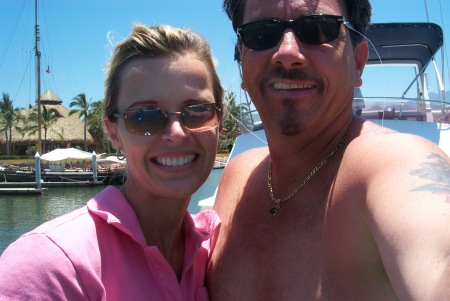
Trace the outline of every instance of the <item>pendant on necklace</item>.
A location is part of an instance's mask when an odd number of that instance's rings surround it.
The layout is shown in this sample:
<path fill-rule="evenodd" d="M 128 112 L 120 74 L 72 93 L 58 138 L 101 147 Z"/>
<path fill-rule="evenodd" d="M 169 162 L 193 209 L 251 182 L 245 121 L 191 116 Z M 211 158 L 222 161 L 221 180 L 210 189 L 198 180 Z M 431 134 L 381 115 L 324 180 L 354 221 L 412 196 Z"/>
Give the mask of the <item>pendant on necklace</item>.
<path fill-rule="evenodd" d="M 279 211 L 281 207 L 279 203 L 277 204 L 270 209 L 270 214 L 272 215 L 276 215 Z"/>

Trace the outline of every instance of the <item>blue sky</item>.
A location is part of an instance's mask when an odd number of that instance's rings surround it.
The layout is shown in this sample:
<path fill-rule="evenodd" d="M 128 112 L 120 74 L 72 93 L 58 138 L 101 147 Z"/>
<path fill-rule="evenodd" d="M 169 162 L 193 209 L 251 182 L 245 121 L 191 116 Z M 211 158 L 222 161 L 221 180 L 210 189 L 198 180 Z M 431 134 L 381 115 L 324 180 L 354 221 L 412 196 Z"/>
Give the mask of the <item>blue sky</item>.
<path fill-rule="evenodd" d="M 164 23 L 183 27 L 187 26 L 198 31 L 206 37 L 212 47 L 219 75 L 225 88 L 235 92 L 239 99 L 245 100 L 240 88 L 240 78 L 237 66 L 233 59 L 233 45 L 236 40 L 230 22 L 221 8 L 221 1 L 207 0 L 169 0 L 163 1 L 145 0 L 39 0 L 39 11 L 41 63 L 41 92 L 51 89 L 62 99 L 66 107 L 78 93 L 85 93 L 88 99 L 95 101 L 103 98 L 104 68 L 112 48 L 108 43 L 107 34 L 111 33 L 113 40 L 119 41 L 128 36 L 132 24 L 137 22 L 152 25 Z M 28 107 L 36 98 L 34 42 L 34 0 L 0 0 L 0 10 L 2 14 L 0 21 L 0 92 L 8 92 L 16 107 Z M 426 22 L 425 0 L 373 0 L 373 22 L 417 21 Z M 448 0 L 427 0 L 430 20 L 442 26 L 445 34 L 449 25 L 441 22 L 450 18 L 450 4 Z M 446 81 L 448 86 L 448 66 L 445 65 Z M 439 57 L 438 66 L 442 66 Z M 44 72 L 49 67 L 49 73 Z"/>

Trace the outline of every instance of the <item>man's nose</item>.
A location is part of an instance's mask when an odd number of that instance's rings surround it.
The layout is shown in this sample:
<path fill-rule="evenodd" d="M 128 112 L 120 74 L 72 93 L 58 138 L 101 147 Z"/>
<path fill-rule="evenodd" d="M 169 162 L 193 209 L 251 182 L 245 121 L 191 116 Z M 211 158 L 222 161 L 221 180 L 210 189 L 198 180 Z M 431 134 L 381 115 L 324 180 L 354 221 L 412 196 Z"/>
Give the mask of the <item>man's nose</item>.
<path fill-rule="evenodd" d="M 306 46 L 297 38 L 294 32 L 290 29 L 286 29 L 279 43 L 276 47 L 276 50 L 271 61 L 275 64 L 282 64 L 286 68 L 296 67 L 301 66 L 305 66 L 307 62 L 305 55 Z"/>

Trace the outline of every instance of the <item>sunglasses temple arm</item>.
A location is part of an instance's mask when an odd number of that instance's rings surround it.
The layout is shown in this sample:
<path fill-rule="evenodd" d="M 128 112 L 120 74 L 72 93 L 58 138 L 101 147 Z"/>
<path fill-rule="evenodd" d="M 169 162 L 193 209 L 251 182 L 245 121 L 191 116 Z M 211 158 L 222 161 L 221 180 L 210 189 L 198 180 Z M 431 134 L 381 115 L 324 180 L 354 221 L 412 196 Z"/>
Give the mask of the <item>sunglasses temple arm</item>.
<path fill-rule="evenodd" d="M 199 130 L 195 129 L 196 130 L 192 130 L 197 133 L 199 132 L 203 132 L 208 131 L 215 129 L 219 127 L 219 124 L 216 124 L 216 125 L 210 128 L 207 128 Z"/>

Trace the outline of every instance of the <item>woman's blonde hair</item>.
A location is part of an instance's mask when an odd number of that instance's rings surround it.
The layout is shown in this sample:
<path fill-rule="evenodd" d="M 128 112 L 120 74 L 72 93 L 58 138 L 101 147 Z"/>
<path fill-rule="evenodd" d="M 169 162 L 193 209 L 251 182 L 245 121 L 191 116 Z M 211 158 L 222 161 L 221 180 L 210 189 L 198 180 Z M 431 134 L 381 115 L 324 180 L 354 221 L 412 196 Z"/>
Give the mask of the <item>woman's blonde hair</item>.
<path fill-rule="evenodd" d="M 222 117 L 224 91 L 214 65 L 212 55 L 211 49 L 205 38 L 198 33 L 190 29 L 184 28 L 176 28 L 168 25 L 148 26 L 138 24 L 133 26 L 130 36 L 115 47 L 108 66 L 107 76 L 105 82 L 104 115 L 114 122 L 116 118 L 112 115 L 117 109 L 117 99 L 120 89 L 120 78 L 122 70 L 127 63 L 136 58 L 146 57 L 151 58 L 168 57 L 176 54 L 193 53 L 197 55 L 199 59 L 205 63 L 210 74 L 213 84 L 213 90 L 216 106 L 220 109 L 218 112 L 220 121 Z"/>

